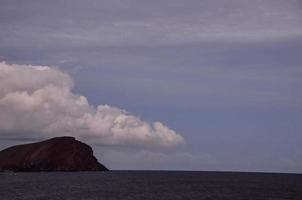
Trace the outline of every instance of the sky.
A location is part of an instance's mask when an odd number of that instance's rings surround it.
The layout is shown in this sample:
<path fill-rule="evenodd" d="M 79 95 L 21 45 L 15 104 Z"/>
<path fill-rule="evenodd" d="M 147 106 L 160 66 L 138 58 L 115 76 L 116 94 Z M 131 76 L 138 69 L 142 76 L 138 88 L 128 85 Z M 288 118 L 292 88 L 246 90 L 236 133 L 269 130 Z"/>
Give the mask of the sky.
<path fill-rule="evenodd" d="M 110 169 L 247 171 L 302 173 L 302 0 L 296 0 L 152 0 L 66 0 L 62 1 L 30 0 L 25 1 L 0 0 L 0 150 L 15 144 L 33 142 L 56 136 L 71 135 L 91 145 L 97 158 Z"/>

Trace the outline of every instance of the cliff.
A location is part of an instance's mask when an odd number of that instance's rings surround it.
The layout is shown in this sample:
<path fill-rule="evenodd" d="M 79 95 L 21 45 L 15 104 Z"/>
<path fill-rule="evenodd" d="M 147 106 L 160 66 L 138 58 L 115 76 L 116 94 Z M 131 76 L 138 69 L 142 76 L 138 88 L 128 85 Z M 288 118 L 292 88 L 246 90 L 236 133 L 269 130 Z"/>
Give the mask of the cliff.
<path fill-rule="evenodd" d="M 86 144 L 79 141 L 72 137 L 58 137 L 40 142 L 28 144 L 19 145 L 8 148 L 0 151 L 0 171 L 10 170 L 11 171 L 107 171 L 108 169 L 97 161 L 98 160 L 94 157 L 92 148 Z"/>

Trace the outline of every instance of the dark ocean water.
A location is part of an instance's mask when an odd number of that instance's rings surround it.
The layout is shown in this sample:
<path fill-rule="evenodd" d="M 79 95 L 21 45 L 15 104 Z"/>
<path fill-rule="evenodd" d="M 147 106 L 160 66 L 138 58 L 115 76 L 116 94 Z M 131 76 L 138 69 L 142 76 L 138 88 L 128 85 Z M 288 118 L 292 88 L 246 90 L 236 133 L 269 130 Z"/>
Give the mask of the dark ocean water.
<path fill-rule="evenodd" d="M 92 200 L 103 199 L 114 200 L 118 199 L 125 200 L 135 200 L 133 199 L 152 200 L 158 199 L 167 200 L 169 199 L 174 200 L 181 199 L 190 200 L 194 199 L 201 200 L 241 200 L 245 199 L 256 200 L 284 200 L 289 199 L 302 200 L 302 175 L 294 174 L 245 173 L 219 172 L 193 172 L 151 171 L 113 171 L 109 172 L 90 172 L 68 173 L 56 173 L 52 172 L 44 173 L 4 173 L 0 174 L 0 200 L 33 200 L 37 199 L 42 200 Z"/>

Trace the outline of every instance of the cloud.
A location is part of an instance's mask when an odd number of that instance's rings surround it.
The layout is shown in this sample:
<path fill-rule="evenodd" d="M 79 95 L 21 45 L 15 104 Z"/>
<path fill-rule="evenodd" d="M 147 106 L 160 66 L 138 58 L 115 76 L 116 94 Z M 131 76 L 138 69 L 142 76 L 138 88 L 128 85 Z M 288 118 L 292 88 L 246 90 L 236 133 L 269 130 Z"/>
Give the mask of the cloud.
<path fill-rule="evenodd" d="M 90 140 L 94 143 L 99 144 L 119 145 L 152 146 L 173 146 L 184 143 L 183 137 L 164 125 L 160 122 L 148 123 L 137 117 L 131 115 L 127 112 L 118 108 L 107 105 L 98 105 L 97 107 L 90 105 L 85 97 L 72 92 L 73 82 L 69 75 L 53 67 L 10 64 L 1 61 L 0 66 L 0 133 L 23 137 L 26 134 L 31 137 L 48 137 L 64 135 L 69 135 L 74 136 L 80 139 Z"/>
<path fill-rule="evenodd" d="M 109 1 L 103 0 L 91 0 L 90 2 L 79 0 L 54 1 L 41 3 L 29 0 L 25 2 L 15 1 L 1 2 L 0 11 L 1 26 L 0 41 L 2 48 L 14 48 L 19 49 L 23 47 L 57 49 L 74 49 L 74 46 L 82 48 L 120 46 L 148 46 L 194 44 L 209 42 L 226 42 L 230 43 L 255 42 L 263 43 L 273 40 L 286 40 L 290 38 L 301 37 L 302 32 L 301 23 L 301 5 L 299 1 L 293 0 L 259 0 L 255 1 L 243 0 L 231 0 L 227 1 L 215 0 L 190 1 L 172 0 L 141 1 L 133 0 L 126 1 L 114 0 Z"/>

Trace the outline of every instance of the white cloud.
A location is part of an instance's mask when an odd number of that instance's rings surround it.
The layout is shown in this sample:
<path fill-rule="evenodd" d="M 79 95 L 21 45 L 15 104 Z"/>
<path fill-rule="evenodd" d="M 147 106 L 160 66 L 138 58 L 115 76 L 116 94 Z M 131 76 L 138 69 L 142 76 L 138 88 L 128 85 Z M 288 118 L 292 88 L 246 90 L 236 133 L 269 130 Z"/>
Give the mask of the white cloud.
<path fill-rule="evenodd" d="M 184 143 L 183 137 L 167 127 L 160 122 L 148 123 L 118 108 L 107 105 L 100 105 L 96 107 L 90 105 L 85 97 L 75 94 L 71 91 L 73 83 L 70 77 L 65 73 L 58 69 L 45 66 L 39 66 L 8 64 L 4 62 L 0 62 L 0 133 L 7 133 L 24 137 L 24 133 L 32 136 L 53 137 L 51 136 L 69 135 L 74 136 L 80 139 L 89 140 L 97 144 L 126 145 L 151 146 L 172 146 Z"/>

